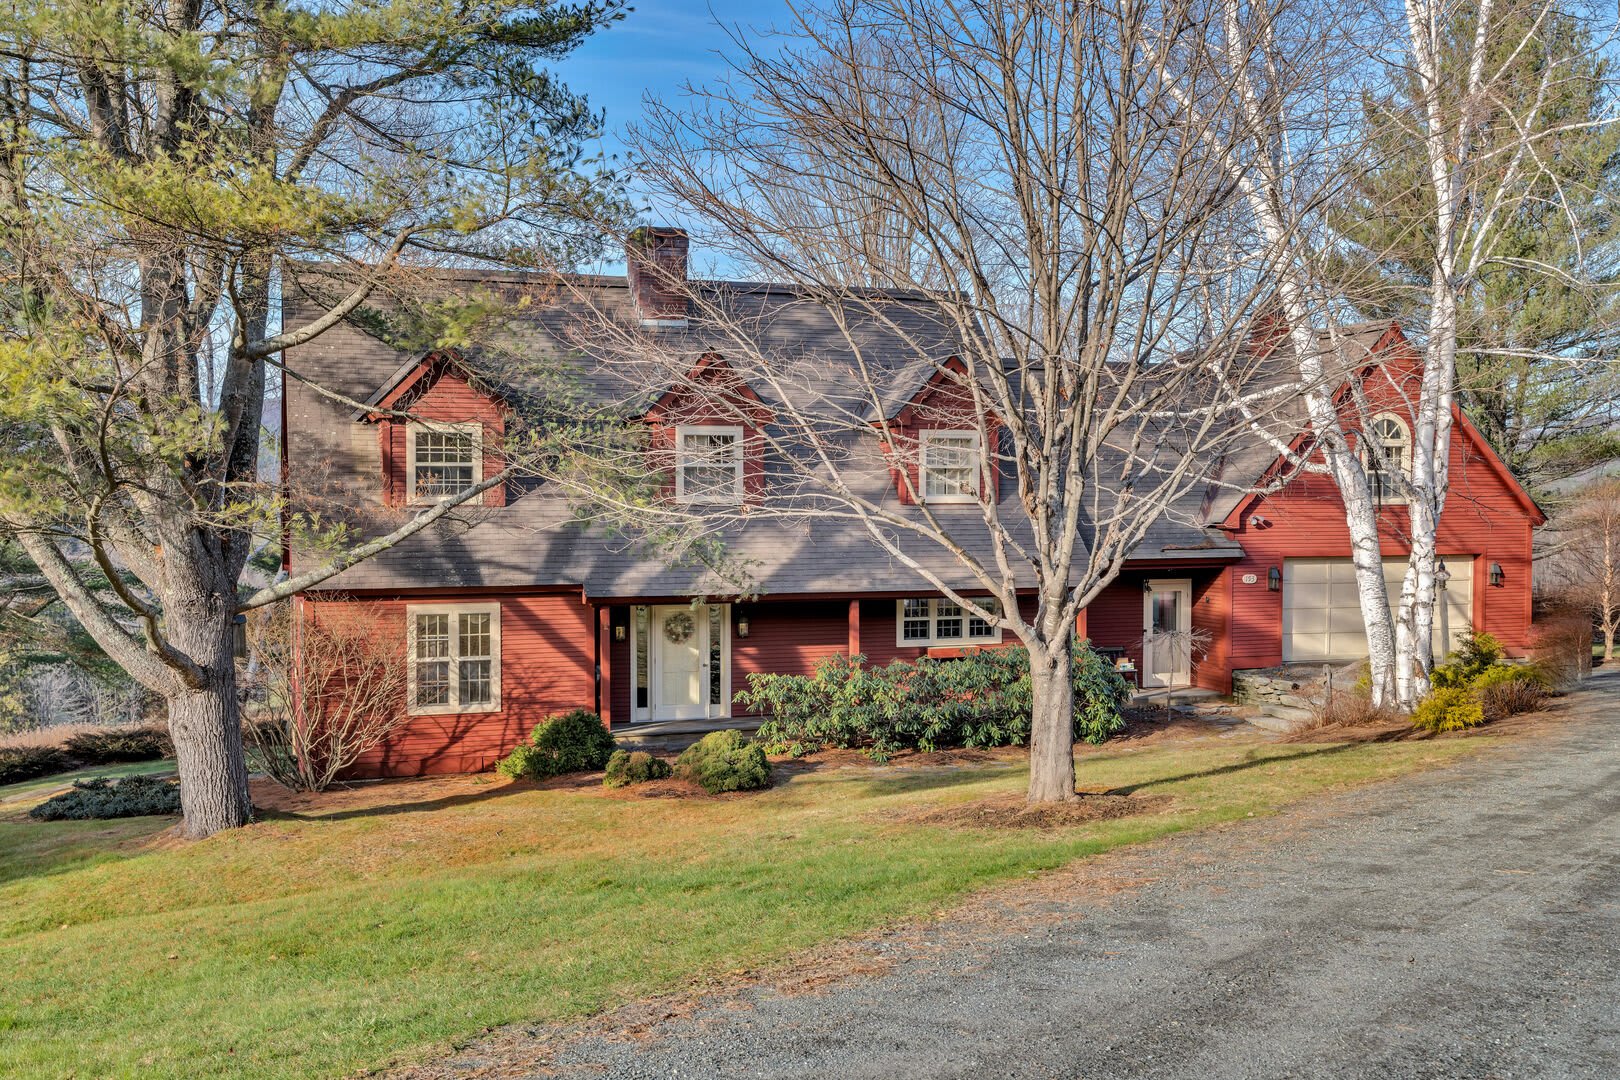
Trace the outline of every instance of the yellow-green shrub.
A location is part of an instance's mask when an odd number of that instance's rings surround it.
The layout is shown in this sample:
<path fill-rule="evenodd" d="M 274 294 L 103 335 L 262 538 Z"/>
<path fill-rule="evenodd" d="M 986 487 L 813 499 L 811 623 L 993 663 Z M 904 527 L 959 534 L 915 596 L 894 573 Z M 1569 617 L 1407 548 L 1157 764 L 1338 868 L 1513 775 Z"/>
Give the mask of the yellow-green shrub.
<path fill-rule="evenodd" d="M 1436 689 L 1470 687 L 1475 679 L 1502 660 L 1506 654 L 1504 648 L 1492 635 L 1470 631 L 1458 635 L 1458 647 L 1446 657 L 1446 662 L 1436 666 L 1431 674 L 1431 683 Z"/>
<path fill-rule="evenodd" d="M 1484 711 L 1479 701 L 1470 690 L 1459 687 L 1441 687 L 1436 689 L 1414 709 L 1411 719 L 1414 727 L 1432 732 L 1441 732 L 1476 727 L 1484 722 Z"/>

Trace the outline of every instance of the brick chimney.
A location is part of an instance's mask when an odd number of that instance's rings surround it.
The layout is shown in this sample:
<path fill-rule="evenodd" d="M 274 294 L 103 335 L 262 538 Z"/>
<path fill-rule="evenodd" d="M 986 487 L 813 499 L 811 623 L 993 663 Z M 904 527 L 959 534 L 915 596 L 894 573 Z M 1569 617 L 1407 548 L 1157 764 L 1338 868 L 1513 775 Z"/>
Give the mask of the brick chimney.
<path fill-rule="evenodd" d="M 684 230 L 672 227 L 649 226 L 634 229 L 626 239 L 627 280 L 642 326 L 677 328 L 686 326 L 687 306 L 685 288 L 687 277 L 689 238 Z"/>

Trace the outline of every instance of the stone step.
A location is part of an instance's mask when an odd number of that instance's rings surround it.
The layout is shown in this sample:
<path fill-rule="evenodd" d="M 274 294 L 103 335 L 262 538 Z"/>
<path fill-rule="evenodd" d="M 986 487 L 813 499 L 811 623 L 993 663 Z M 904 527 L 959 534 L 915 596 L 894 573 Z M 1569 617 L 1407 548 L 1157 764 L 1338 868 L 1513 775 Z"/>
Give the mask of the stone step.
<path fill-rule="evenodd" d="M 1316 715 L 1314 710 L 1281 706 L 1266 706 L 1258 714 L 1248 718 L 1248 722 L 1269 731 L 1284 733 L 1292 733 L 1314 722 Z"/>

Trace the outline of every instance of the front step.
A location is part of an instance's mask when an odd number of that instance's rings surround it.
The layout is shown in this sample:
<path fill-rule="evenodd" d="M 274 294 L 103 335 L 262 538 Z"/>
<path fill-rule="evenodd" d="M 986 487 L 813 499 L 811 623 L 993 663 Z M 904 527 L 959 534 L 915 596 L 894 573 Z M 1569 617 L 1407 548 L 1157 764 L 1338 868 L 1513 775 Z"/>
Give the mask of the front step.
<path fill-rule="evenodd" d="M 738 730 L 751 737 L 759 728 L 761 721 L 756 717 L 744 717 L 704 720 L 648 722 L 636 723 L 614 728 L 611 733 L 619 746 L 627 750 L 638 750 L 662 754 L 677 753 L 695 743 L 708 733 L 719 730 Z"/>

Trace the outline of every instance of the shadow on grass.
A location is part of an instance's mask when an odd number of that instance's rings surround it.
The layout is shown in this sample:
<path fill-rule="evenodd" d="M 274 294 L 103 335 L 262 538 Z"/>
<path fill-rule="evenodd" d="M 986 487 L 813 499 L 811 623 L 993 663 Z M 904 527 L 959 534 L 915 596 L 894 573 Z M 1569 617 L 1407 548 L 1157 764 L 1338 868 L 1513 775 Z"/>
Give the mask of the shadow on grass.
<path fill-rule="evenodd" d="M 1355 749 L 1359 743 L 1342 743 L 1290 753 L 1275 754 L 1262 756 L 1256 751 L 1251 751 L 1244 760 L 1195 772 L 1143 781 L 1110 789 L 1104 794 L 1113 795 L 1128 795 L 1144 789 L 1191 780 L 1227 775 L 1272 764 L 1297 761 L 1336 754 Z"/>
<path fill-rule="evenodd" d="M 488 786 L 479 790 L 455 794 L 433 799 L 380 804 L 333 811 L 256 809 L 256 816 L 262 820 L 328 822 L 416 813 L 429 813 L 483 802 L 527 791 L 544 790 L 540 785 L 522 782 Z"/>

